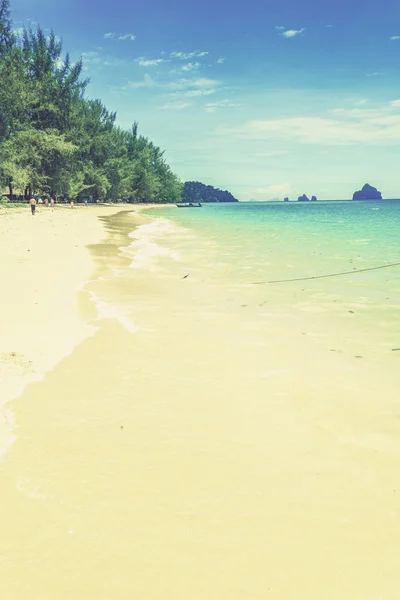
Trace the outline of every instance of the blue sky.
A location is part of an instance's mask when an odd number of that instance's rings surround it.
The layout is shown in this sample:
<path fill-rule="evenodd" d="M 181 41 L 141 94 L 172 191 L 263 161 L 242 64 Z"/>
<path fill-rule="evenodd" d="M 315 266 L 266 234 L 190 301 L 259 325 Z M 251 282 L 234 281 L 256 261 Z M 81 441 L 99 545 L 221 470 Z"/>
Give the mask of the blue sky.
<path fill-rule="evenodd" d="M 117 111 L 117 123 L 127 128 L 137 119 L 141 133 L 164 149 L 167 161 L 182 180 L 198 180 L 230 191 L 241 200 L 270 200 L 288 195 L 292 199 L 303 193 L 323 199 L 347 199 L 366 182 L 378 187 L 385 197 L 400 197 L 400 180 L 397 176 L 400 160 L 400 3 L 388 0 L 384 4 L 369 0 L 302 1 L 296 0 L 200 1 L 96 0 L 12 0 L 12 15 L 16 29 L 33 22 L 54 30 L 74 59 L 83 56 L 85 73 L 90 79 L 87 95 L 102 99 L 109 109 Z"/>

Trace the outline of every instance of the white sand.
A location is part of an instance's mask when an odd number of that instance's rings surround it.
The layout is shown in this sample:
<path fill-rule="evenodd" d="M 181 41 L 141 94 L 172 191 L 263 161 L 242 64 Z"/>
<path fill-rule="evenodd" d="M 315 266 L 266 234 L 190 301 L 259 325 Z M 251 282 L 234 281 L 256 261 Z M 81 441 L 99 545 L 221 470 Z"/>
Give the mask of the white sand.
<path fill-rule="evenodd" d="M 124 210 L 124 206 L 79 207 L 74 209 L 58 206 L 54 210 L 39 205 L 33 218 L 28 207 L 24 209 L 0 209 L 1 310 L 0 315 L 0 455 L 12 440 L 12 416 L 4 405 L 11 399 L 19 395 L 28 382 L 40 378 L 92 332 L 79 308 L 79 288 L 93 272 L 94 265 L 86 245 L 100 241 L 105 234 L 102 224 L 96 217 Z"/>

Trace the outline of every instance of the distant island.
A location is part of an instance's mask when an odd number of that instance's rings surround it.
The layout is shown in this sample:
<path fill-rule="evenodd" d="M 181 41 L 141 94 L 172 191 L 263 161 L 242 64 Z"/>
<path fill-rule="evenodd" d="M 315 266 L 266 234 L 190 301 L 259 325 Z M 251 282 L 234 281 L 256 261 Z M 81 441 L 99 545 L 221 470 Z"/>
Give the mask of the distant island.
<path fill-rule="evenodd" d="M 353 196 L 353 200 L 382 200 L 382 194 L 374 187 L 366 183 L 361 190 L 354 192 Z"/>
<path fill-rule="evenodd" d="M 304 194 L 298 197 L 298 201 L 301 202 L 317 201 L 317 198 L 314 194 L 311 198 L 311 200 L 308 198 L 306 194 Z"/>
<path fill-rule="evenodd" d="M 184 183 L 182 191 L 182 202 L 201 202 L 205 203 L 212 202 L 239 202 L 230 192 L 221 190 L 210 185 L 206 185 L 200 182 L 192 181 Z"/>

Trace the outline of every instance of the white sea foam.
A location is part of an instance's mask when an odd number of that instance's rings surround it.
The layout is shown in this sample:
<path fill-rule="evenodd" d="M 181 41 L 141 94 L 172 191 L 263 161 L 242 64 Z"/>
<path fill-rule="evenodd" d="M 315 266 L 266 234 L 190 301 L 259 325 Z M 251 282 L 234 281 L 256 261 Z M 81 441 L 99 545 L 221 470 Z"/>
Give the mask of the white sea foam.
<path fill-rule="evenodd" d="M 125 253 L 132 257 L 131 268 L 155 271 L 160 269 L 159 259 L 168 258 L 179 263 L 181 256 L 178 251 L 159 243 L 160 240 L 177 239 L 184 239 L 193 237 L 191 233 L 188 229 L 178 226 L 169 220 L 161 217 L 148 224 L 143 224 L 130 233 L 129 237 L 134 240 L 128 247 L 120 249 Z"/>
<path fill-rule="evenodd" d="M 115 319 L 119 321 L 124 328 L 133 333 L 138 332 L 141 328 L 134 323 L 129 314 L 129 309 L 124 307 L 119 306 L 108 303 L 102 300 L 93 292 L 89 291 L 90 298 L 96 305 L 99 320 L 104 319 Z"/>

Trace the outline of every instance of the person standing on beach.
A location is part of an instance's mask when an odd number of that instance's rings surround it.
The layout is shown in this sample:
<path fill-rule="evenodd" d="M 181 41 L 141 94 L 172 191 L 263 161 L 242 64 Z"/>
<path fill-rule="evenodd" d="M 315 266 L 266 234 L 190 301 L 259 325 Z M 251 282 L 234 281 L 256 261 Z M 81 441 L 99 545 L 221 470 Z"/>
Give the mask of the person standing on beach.
<path fill-rule="evenodd" d="M 30 203 L 31 209 L 31 213 L 34 217 L 35 213 L 36 206 L 36 202 L 35 198 L 31 198 Z"/>
<path fill-rule="evenodd" d="M 74 208 L 74 202 L 75 201 L 71 200 L 70 205 L 71 208 Z"/>
<path fill-rule="evenodd" d="M 44 202 L 46 207 L 48 206 L 48 199 L 46 198 Z"/>
<path fill-rule="evenodd" d="M 55 198 L 51 197 L 50 202 L 52 210 L 53 210 L 54 206 L 54 199 Z"/>

